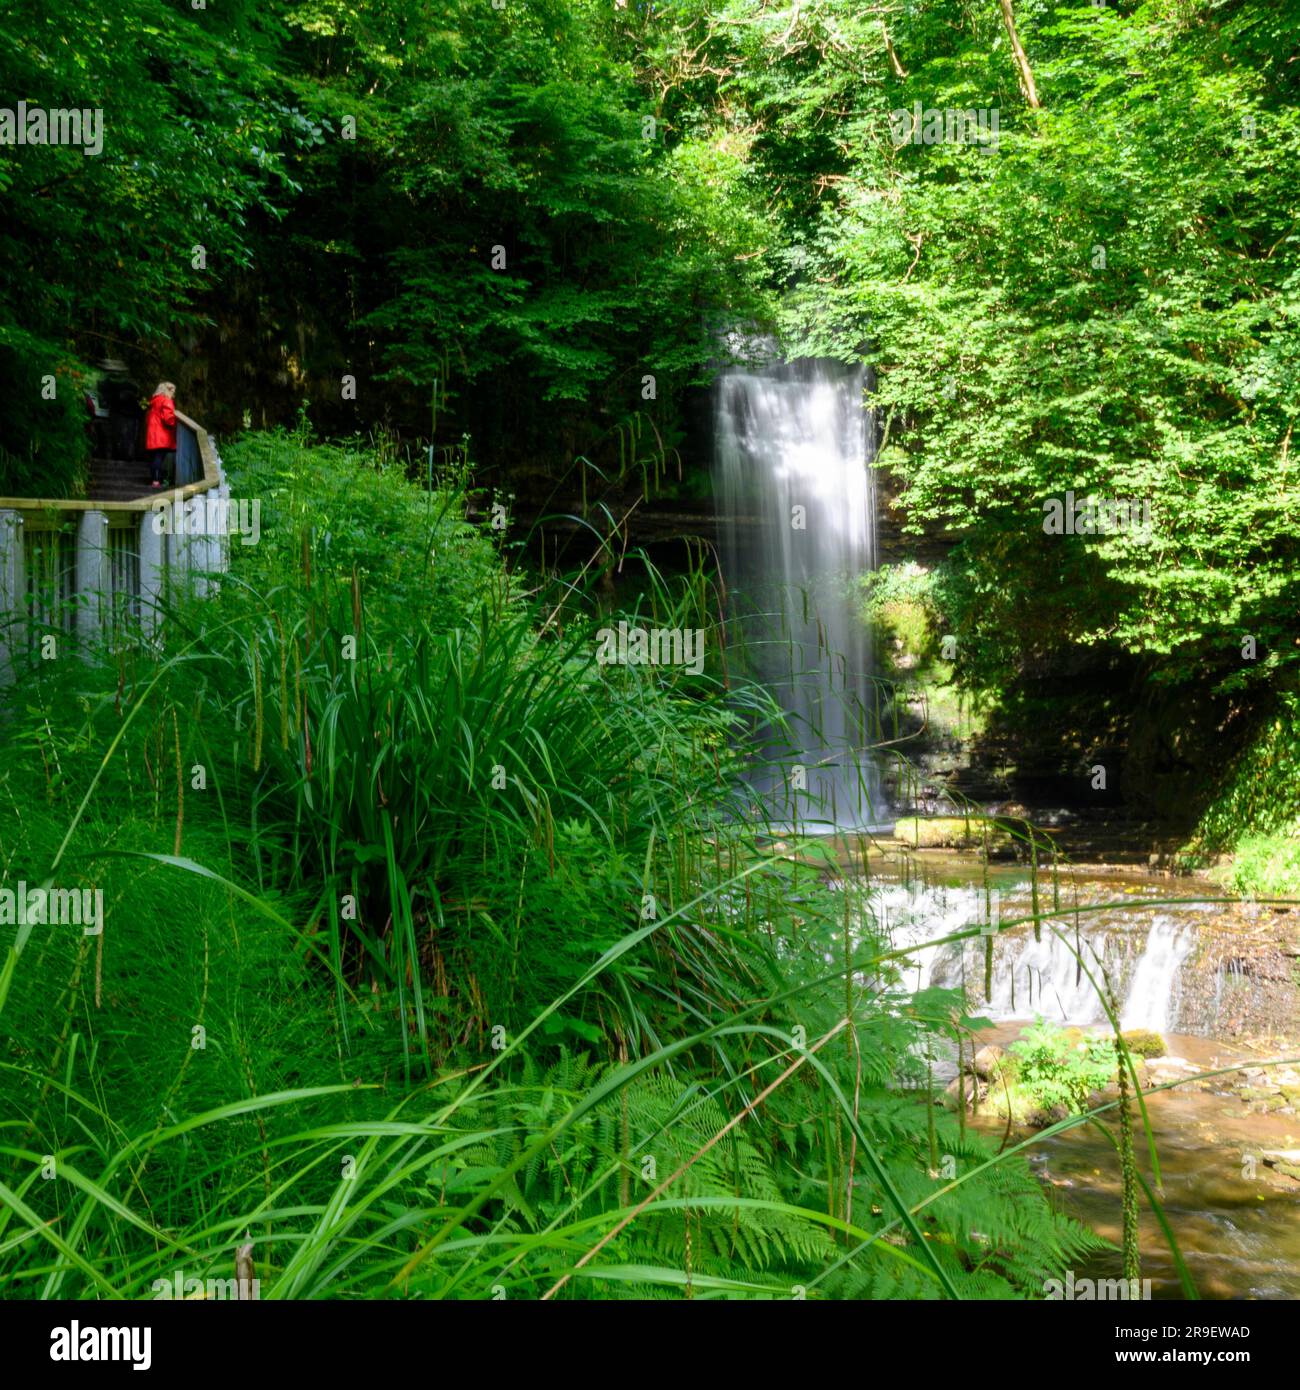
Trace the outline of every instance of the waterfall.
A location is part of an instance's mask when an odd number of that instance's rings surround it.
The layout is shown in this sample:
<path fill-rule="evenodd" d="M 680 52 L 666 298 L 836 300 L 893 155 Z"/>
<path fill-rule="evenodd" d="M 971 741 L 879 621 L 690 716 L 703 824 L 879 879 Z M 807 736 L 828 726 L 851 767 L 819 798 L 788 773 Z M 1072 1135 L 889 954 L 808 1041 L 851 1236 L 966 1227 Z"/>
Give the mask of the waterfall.
<path fill-rule="evenodd" d="M 1171 1027 L 1171 1010 L 1176 1000 L 1179 972 L 1194 943 L 1194 933 L 1190 927 L 1162 917 L 1154 922 L 1126 995 L 1121 1017 L 1122 1028 L 1140 1028 L 1164 1033 Z"/>
<path fill-rule="evenodd" d="M 875 564 L 874 423 L 863 402 L 867 373 L 835 362 L 805 360 L 723 372 L 717 386 L 714 479 L 725 578 L 749 668 L 777 699 L 785 713 L 787 730 L 758 729 L 751 782 L 766 795 L 773 817 L 805 824 L 866 825 L 884 818 L 878 770 L 866 749 L 878 738 L 878 703 L 872 681 L 869 635 L 861 616 L 860 578 Z"/>
<path fill-rule="evenodd" d="M 986 999 L 983 940 L 936 947 L 919 944 L 987 921 L 984 894 L 978 886 L 913 888 L 890 884 L 872 892 L 871 911 L 875 930 L 887 933 L 898 949 L 916 945 L 901 985 L 909 992 L 935 987 L 966 990 L 970 1011 L 997 1021 L 1042 1016 L 1058 1023 L 1080 1025 L 1104 1024 L 1107 1018 L 1099 996 L 1068 945 L 1045 925 L 1037 942 L 1030 927 L 1018 927 L 994 936 L 991 990 Z M 1197 939 L 1194 926 L 1162 910 L 1117 910 L 1091 916 L 1080 932 L 1084 957 L 1093 975 L 1100 979 L 1099 962 L 1104 967 L 1121 1002 L 1120 1021 L 1124 1029 L 1141 1028 L 1163 1033 L 1178 1026 L 1182 996 L 1182 972 Z M 1010 902 L 1004 892 L 1000 911 L 1003 918 L 1025 916 L 1029 900 Z M 1073 928 L 1063 927 L 1073 944 Z"/>

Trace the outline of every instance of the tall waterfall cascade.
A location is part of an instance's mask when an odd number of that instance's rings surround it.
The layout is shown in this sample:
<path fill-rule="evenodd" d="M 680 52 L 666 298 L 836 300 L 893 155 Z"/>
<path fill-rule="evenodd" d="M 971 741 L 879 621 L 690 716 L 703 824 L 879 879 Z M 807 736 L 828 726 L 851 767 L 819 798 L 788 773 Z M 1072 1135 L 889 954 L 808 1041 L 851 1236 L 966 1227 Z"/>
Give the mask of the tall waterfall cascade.
<path fill-rule="evenodd" d="M 868 373 L 836 362 L 806 359 L 724 371 L 717 384 L 714 473 L 724 578 L 748 668 L 780 702 L 787 727 L 759 730 L 753 785 L 766 797 L 772 820 L 810 826 L 876 826 L 888 818 L 872 745 L 879 741 L 879 697 L 872 679 L 870 635 L 862 616 L 861 577 L 875 567 L 875 421 L 864 405 Z"/>

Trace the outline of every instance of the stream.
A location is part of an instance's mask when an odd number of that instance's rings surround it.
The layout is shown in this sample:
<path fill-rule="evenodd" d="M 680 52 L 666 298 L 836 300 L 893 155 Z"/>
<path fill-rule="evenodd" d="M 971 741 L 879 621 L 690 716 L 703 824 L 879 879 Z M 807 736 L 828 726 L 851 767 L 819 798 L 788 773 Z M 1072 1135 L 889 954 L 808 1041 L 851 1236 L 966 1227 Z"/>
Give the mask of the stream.
<path fill-rule="evenodd" d="M 1243 1013 L 1243 993 L 1259 1008 L 1262 990 L 1240 968 L 1240 954 L 1215 953 L 1216 940 L 1236 930 L 1237 904 L 1172 902 L 1208 893 L 1202 883 L 1141 875 L 1063 875 L 1061 905 L 1113 903 L 1078 918 L 1078 939 L 1094 973 L 1103 965 L 1113 984 L 1124 1028 L 1150 1029 L 1164 1036 L 1169 1063 L 1154 1063 L 1150 1084 L 1175 1076 L 1194 1078 L 1187 1084 L 1148 1096 L 1147 1106 L 1161 1170 L 1165 1211 L 1201 1298 L 1300 1299 L 1300 1180 L 1278 1172 L 1261 1155 L 1300 1148 L 1300 1088 L 1265 1097 L 1266 1086 L 1297 1069 L 1257 1067 L 1269 1058 L 1297 1056 L 1272 1025 L 1295 1026 L 1294 992 L 1280 1005 L 1283 1016 Z M 908 956 L 906 988 L 964 988 L 969 1012 L 994 1024 L 978 1034 L 979 1044 L 1008 1044 L 1037 1016 L 1081 1027 L 1106 1026 L 1099 998 L 1068 948 L 1044 926 L 1040 943 L 1029 926 L 1010 928 L 994 937 L 991 992 L 985 997 L 984 940 L 919 949 Z M 1109 1140 L 1088 1125 L 1038 1141 L 1028 1152 L 1034 1172 L 1065 1211 L 1117 1245 L 1121 1235 L 1121 1188 L 1117 1156 Z M 887 883 L 871 895 L 872 912 L 899 948 L 988 920 L 982 867 L 953 858 L 928 885 Z M 1141 1202 L 1142 1273 L 1155 1299 L 1183 1297 L 1175 1264 L 1152 1211 Z M 1030 912 L 1031 894 L 1026 870 L 990 869 L 990 884 L 1004 922 Z M 1122 1273 L 1118 1251 L 1074 1272 L 1077 1278 L 1116 1279 Z M 1000 1144 L 1007 1124 L 987 1107 L 969 1121 Z M 1150 1181 L 1152 1168 L 1135 1110 L 1139 1165 Z M 1198 1082 L 1195 1075 L 1227 1067 L 1251 1069 Z M 956 1074 L 955 1061 L 936 1069 L 936 1081 L 949 1082 Z M 1040 882 L 1040 904 L 1051 909 L 1051 889 Z M 1074 942 L 1073 916 L 1057 920 Z M 1011 1143 L 1036 1131 L 1015 1125 Z M 1158 905 L 1128 908 L 1126 898 Z M 1258 1084 L 1243 1098 L 1242 1079 Z"/>

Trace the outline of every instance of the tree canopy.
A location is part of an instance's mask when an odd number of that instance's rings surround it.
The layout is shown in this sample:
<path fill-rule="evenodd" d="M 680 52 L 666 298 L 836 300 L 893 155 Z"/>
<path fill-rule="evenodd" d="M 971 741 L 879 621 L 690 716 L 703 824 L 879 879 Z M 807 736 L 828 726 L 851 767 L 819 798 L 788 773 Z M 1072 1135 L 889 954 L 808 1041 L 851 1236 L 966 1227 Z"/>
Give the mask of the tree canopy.
<path fill-rule="evenodd" d="M 779 333 L 788 352 L 868 361 L 899 510 L 909 525 L 941 524 L 964 536 L 947 596 L 970 678 L 997 684 L 1042 649 L 1112 643 L 1176 680 L 1210 669 L 1231 683 L 1272 677 L 1300 653 L 1296 641 L 1297 195 L 1300 137 L 1290 9 L 1219 0 L 1102 5 L 905 3 L 866 10 L 842 0 L 682 0 L 669 6 L 580 0 L 227 4 L 196 10 L 180 0 L 126 0 L 114 18 L 66 2 L 18 1 L 0 49 L 5 90 L 47 105 L 103 108 L 103 153 L 53 146 L 0 150 L 0 350 L 6 352 L 4 438 L 11 471 L 71 468 L 67 407 L 36 399 L 38 377 L 129 348 L 170 371 L 216 422 L 291 417 L 304 399 L 326 430 L 470 437 L 476 460 L 502 478 L 564 474 L 580 456 L 614 469 L 624 421 L 645 412 L 665 449 L 684 440 L 683 392 L 707 380 L 722 325 L 755 324 Z M 1148 501 L 1151 534 L 1044 535 L 1043 507 L 1067 494 Z M 898 132 L 914 114 L 980 117 L 982 141 Z M 1244 669 L 1239 652 L 1249 637 L 1260 657 Z"/>

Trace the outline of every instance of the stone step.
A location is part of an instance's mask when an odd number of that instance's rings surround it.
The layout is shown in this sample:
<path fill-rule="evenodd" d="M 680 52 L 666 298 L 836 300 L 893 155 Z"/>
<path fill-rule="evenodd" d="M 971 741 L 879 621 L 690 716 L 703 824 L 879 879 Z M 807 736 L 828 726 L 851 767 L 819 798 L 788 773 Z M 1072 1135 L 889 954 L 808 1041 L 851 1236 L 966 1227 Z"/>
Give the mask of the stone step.
<path fill-rule="evenodd" d="M 130 486 L 96 489 L 92 488 L 88 494 L 87 500 L 93 502 L 124 502 L 137 501 L 161 490 L 152 489 L 147 484 L 143 486 Z"/>

